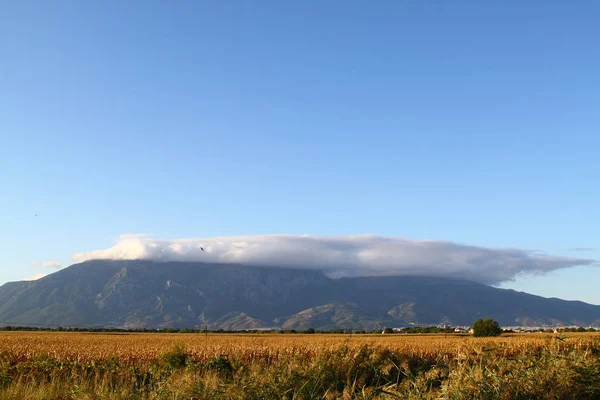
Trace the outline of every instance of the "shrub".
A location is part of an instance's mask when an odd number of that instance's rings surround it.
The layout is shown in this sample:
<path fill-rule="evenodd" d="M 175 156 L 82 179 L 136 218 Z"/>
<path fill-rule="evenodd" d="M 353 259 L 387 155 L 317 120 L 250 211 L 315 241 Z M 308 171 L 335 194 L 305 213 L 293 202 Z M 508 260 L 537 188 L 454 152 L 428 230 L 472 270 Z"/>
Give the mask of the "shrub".
<path fill-rule="evenodd" d="M 176 345 L 171 351 L 167 352 L 162 355 L 162 361 L 170 367 L 174 369 L 181 368 L 185 366 L 188 360 L 189 356 L 185 349 L 182 345 Z"/>
<path fill-rule="evenodd" d="M 233 367 L 227 356 L 219 355 L 206 361 L 205 367 L 206 369 L 215 371 L 220 374 L 228 377 L 232 377 L 234 372 Z"/>
<path fill-rule="evenodd" d="M 490 318 L 485 319 L 479 319 L 474 323 L 472 327 L 473 331 L 473 335 L 477 337 L 487 337 L 498 336 L 503 332 L 498 323 L 498 322 Z"/>

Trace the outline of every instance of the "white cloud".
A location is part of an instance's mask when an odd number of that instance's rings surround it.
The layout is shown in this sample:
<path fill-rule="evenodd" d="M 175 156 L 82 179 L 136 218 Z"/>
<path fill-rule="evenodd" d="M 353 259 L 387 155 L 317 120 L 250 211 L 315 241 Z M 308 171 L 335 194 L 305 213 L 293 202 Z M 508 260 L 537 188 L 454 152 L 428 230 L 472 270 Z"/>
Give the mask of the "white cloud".
<path fill-rule="evenodd" d="M 23 279 L 25 281 L 32 281 L 37 280 L 44 277 L 45 276 L 49 274 L 43 273 L 38 273 Z"/>
<path fill-rule="evenodd" d="M 54 261 L 42 262 L 38 261 L 34 261 L 29 263 L 29 266 L 34 266 L 43 268 L 58 269 L 62 268 L 62 264 L 58 262 Z"/>
<path fill-rule="evenodd" d="M 465 245 L 446 241 L 423 240 L 367 235 L 328 237 L 301 235 L 266 235 L 164 240 L 154 239 L 146 235 L 127 235 L 121 237 L 116 245 L 107 249 L 75 254 L 73 258 L 77 263 L 93 259 L 110 259 L 114 260 L 137 259 L 160 261 L 195 261 L 313 269 L 323 269 L 330 277 L 410 275 L 464 278 L 489 284 L 494 284 L 510 280 L 521 274 L 542 274 L 562 268 L 595 264 L 594 260 L 578 258 L 551 256 L 521 249 L 489 248 Z"/>

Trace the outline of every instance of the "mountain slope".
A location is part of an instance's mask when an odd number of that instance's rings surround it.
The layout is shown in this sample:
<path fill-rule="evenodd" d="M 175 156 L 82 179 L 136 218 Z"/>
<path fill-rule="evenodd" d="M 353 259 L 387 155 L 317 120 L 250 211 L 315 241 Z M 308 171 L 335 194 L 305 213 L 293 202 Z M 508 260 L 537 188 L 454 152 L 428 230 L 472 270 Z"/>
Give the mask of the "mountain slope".
<path fill-rule="evenodd" d="M 387 321 L 383 321 L 363 313 L 356 304 L 348 303 L 331 303 L 304 310 L 292 316 L 281 318 L 274 320 L 285 329 L 290 329 L 305 330 L 311 327 L 319 327 L 319 329 L 330 330 L 342 327 L 357 330 L 370 329 L 385 327 Z"/>
<path fill-rule="evenodd" d="M 577 325 L 600 324 L 600 307 L 584 303 L 545 298 L 462 280 L 422 277 L 374 277 L 329 279 L 320 271 L 220 264 L 168 262 L 96 260 L 74 265 L 35 281 L 7 283 L 0 288 L 0 323 L 7 325 L 27 324 L 47 326 L 81 326 L 90 327 L 111 326 L 131 328 L 158 327 L 200 328 L 208 325 L 212 329 L 248 329 L 278 326 L 288 329 L 331 329 L 336 328 L 373 329 L 385 326 L 400 326 L 416 324 L 439 324 L 468 325 L 480 317 L 493 317 L 503 325 Z"/>

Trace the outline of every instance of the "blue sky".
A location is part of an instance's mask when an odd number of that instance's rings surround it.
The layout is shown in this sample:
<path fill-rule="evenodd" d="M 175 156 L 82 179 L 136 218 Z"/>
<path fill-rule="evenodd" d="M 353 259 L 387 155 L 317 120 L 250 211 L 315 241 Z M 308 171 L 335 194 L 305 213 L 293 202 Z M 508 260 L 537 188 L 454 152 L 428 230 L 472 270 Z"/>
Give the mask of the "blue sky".
<path fill-rule="evenodd" d="M 111 247 L 123 233 L 149 233 L 164 238 L 178 238 L 281 233 L 323 235 L 371 234 L 442 240 L 477 246 L 528 249 L 559 256 L 600 259 L 599 189 L 600 63 L 598 15 L 600 7 L 596 2 L 449 2 L 221 2 L 22 2 L 5 3 L 0 18 L 0 245 L 0 283 L 49 270 L 28 265 L 35 261 L 69 264 L 73 253 Z M 600 268 L 588 266 L 559 270 L 544 276 L 524 276 L 502 287 L 600 304 Z"/>

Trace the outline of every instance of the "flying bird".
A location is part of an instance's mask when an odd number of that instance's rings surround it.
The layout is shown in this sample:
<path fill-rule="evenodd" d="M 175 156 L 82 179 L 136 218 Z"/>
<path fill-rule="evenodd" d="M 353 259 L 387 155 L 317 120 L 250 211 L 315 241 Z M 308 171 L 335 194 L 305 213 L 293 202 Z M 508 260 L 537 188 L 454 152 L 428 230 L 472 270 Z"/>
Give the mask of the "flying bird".
<path fill-rule="evenodd" d="M 205 251 L 203 247 L 200 248 L 202 249 L 200 250 Z"/>

